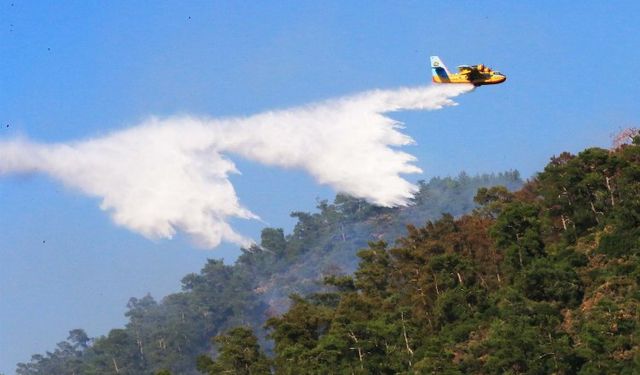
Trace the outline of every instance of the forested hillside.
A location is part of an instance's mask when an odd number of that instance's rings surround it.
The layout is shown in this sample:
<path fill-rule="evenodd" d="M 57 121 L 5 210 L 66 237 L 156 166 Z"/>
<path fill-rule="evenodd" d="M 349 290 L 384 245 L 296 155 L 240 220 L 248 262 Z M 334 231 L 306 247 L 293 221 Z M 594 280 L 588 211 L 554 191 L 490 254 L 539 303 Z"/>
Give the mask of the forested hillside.
<path fill-rule="evenodd" d="M 640 374 L 640 135 L 630 144 L 622 144 L 612 150 L 589 148 L 575 156 L 565 152 L 552 159 L 542 172 L 515 191 L 493 184 L 519 185 L 518 173 L 451 179 L 435 179 L 422 185 L 412 207 L 385 210 L 341 195 L 331 204 L 320 202 L 317 214 L 293 213 L 299 220 L 292 233 L 285 236 L 281 229 L 264 229 L 260 248 L 247 249 L 232 267 L 211 259 L 199 274 L 188 275 L 182 280 L 183 291 L 166 297 L 159 303 L 149 296 L 129 301 L 128 326 L 91 341 L 82 330 L 75 330 L 53 352 L 33 357 L 31 363 L 19 365 L 18 374 L 187 374 L 199 372 L 213 374 L 506 374 Z"/>
<path fill-rule="evenodd" d="M 76 330 L 52 352 L 34 356 L 30 363 L 18 365 L 18 374 L 181 374 L 202 373 L 285 374 L 638 374 L 640 365 L 640 135 L 630 144 L 623 144 L 612 150 L 592 148 L 575 155 L 564 153 L 552 158 L 546 168 L 517 191 L 508 190 L 520 184 L 517 172 L 490 176 L 435 179 L 421 185 L 413 207 L 382 209 L 341 195 L 332 204 L 321 202 L 316 213 L 293 213 L 299 220 L 292 233 L 285 236 L 281 229 L 264 229 L 260 247 L 244 250 L 233 267 L 211 259 L 198 274 L 187 275 L 182 281 L 183 291 L 167 296 L 159 303 L 149 296 L 129 301 L 128 326 L 91 341 L 82 330 Z"/>
<path fill-rule="evenodd" d="M 386 241 L 391 244 L 399 237 L 407 234 L 407 224 L 421 226 L 445 213 L 460 216 L 476 207 L 473 198 L 479 188 L 500 185 L 513 190 L 523 185 L 517 171 L 494 175 L 469 176 L 463 173 L 456 178 L 436 178 L 420 183 L 420 189 L 411 206 L 391 209 L 372 206 L 364 201 L 338 195 L 333 203 L 320 202 L 316 213 L 293 212 L 298 221 L 291 234 L 286 235 L 282 229 L 267 228 L 262 232 L 260 247 L 245 249 L 234 265 L 226 265 L 220 260 L 209 260 L 199 273 L 185 276 L 182 281 L 182 291 L 165 297 L 159 302 L 150 296 L 131 299 L 127 306 L 128 323 L 125 327 L 111 330 L 107 335 L 92 339 L 81 329 L 72 330 L 68 338 L 50 352 L 33 356 L 30 362 L 18 364 L 17 374 L 153 374 L 165 368 L 175 374 L 197 374 L 196 359 L 200 354 L 216 354 L 211 338 L 235 326 L 247 326 L 253 329 L 268 352 L 273 344 L 265 339 L 266 332 L 263 327 L 268 318 L 286 312 L 290 305 L 289 294 L 306 295 L 328 289 L 321 282 L 327 276 L 350 275 L 357 268 L 358 260 L 356 253 L 371 241 Z"/>
<path fill-rule="evenodd" d="M 640 374 L 640 136 L 635 136 L 634 143 L 611 150 L 592 148 L 575 155 L 565 153 L 553 158 L 543 171 L 514 194 L 501 187 L 479 190 L 475 200 L 480 207 L 458 219 L 448 214 L 422 227 L 410 227 L 408 235 L 394 245 L 383 241 L 373 242 L 358 254 L 361 262 L 353 275 L 329 275 L 324 281 L 335 289 L 305 297 L 294 296 L 292 306 L 284 315 L 271 317 L 266 325 L 275 344 L 275 356 L 269 359 L 262 354 L 250 329 L 239 327 L 215 338 L 221 349 L 218 358 L 200 357 L 199 368 L 206 373 L 266 374 L 270 368 L 280 374 Z"/>

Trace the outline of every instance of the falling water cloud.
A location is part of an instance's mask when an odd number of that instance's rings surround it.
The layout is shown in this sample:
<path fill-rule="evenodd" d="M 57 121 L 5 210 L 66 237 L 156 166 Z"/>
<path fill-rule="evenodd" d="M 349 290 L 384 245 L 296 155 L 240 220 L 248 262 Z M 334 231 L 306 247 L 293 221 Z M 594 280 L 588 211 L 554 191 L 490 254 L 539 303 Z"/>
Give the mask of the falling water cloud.
<path fill-rule="evenodd" d="M 104 137 L 68 143 L 44 144 L 18 139 L 0 141 L 0 175 L 23 173 L 44 173 L 78 191 L 101 200 L 100 208 L 108 212 L 115 223 L 149 238 L 170 238 L 178 231 L 188 234 L 199 246 L 212 249 L 224 241 L 247 247 L 254 241 L 234 231 L 228 221 L 233 218 L 258 219 L 257 215 L 242 206 L 228 175 L 238 172 L 229 156 L 236 155 L 270 166 L 301 169 L 313 176 L 318 183 L 328 185 L 337 191 L 365 199 L 374 204 L 390 207 L 407 204 L 417 188 L 400 175 L 422 172 L 414 163 L 415 157 L 396 148 L 413 143 L 412 139 L 401 131 L 401 124 L 385 115 L 391 112 L 405 110 L 435 110 L 456 104 L 451 98 L 473 90 L 472 85 L 439 85 L 391 90 L 376 90 L 290 109 L 265 112 L 253 116 L 220 119 L 188 116 L 164 118 L 151 118 L 140 124 Z"/>

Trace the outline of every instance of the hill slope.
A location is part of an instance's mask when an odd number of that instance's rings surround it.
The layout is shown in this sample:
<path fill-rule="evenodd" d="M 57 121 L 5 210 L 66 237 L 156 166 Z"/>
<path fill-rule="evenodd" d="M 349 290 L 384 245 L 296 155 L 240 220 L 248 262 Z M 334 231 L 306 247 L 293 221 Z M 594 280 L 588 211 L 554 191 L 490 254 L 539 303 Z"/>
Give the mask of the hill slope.
<path fill-rule="evenodd" d="M 286 314 L 269 319 L 267 325 L 275 342 L 275 355 L 271 361 L 261 354 L 250 331 L 240 327 L 216 338 L 221 350 L 216 360 L 202 356 L 198 367 L 209 375 L 232 369 L 236 373 L 268 373 L 269 366 L 281 374 L 640 374 L 640 136 L 636 136 L 633 145 L 624 145 L 614 150 L 592 148 L 575 155 L 564 153 L 552 159 L 543 172 L 514 194 L 503 188 L 480 189 L 476 198 L 481 207 L 457 219 L 448 215 L 421 228 L 409 227 L 409 234 L 392 247 L 380 240 L 357 254 L 361 260 L 353 276 L 331 276 L 324 280 L 335 289 L 294 299 Z M 239 353 L 254 353 L 253 358 Z"/>

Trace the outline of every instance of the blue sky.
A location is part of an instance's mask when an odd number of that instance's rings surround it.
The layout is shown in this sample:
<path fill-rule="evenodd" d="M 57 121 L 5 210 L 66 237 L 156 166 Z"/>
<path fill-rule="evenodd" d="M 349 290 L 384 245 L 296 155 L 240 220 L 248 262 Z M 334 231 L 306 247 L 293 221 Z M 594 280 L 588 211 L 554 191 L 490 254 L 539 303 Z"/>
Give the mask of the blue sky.
<path fill-rule="evenodd" d="M 592 146 L 608 147 L 611 134 L 623 127 L 637 125 L 640 119 L 638 62 L 640 5 L 636 2 L 560 2 L 556 1 L 498 2 L 469 1 L 447 2 L 386 2 L 366 1 L 284 2 L 91 2 L 75 1 L 59 2 L 2 0 L 0 8 L 0 140 L 25 137 L 44 142 L 84 139 L 132 126 L 151 115 L 193 114 L 215 116 L 245 115 L 276 108 L 284 108 L 370 89 L 420 85 L 429 81 L 428 56 L 436 53 L 449 65 L 484 63 L 508 75 L 505 85 L 482 88 L 456 99 L 461 105 L 433 112 L 396 113 L 391 116 L 406 123 L 405 131 L 418 142 L 406 150 L 417 156 L 425 174 L 407 177 L 414 181 L 435 176 L 519 169 L 526 178 L 542 168 L 551 155 Z M 229 245 L 210 251 L 197 250 L 182 235 L 170 241 L 150 241 L 113 224 L 94 199 L 77 194 L 43 175 L 0 177 L 0 372 L 13 373 L 15 362 L 28 360 L 31 354 L 51 349 L 74 328 L 84 328 L 94 337 L 124 323 L 123 315 L 128 298 L 149 292 L 157 298 L 179 289 L 179 278 L 190 272 L 197 272 L 207 257 L 223 257 L 232 262 L 238 251 Z M 272 225 L 291 229 L 290 211 L 314 209 L 316 199 L 332 198 L 333 192 L 302 172 L 268 168 L 240 159 L 233 159 L 243 174 L 231 177 L 242 203 Z M 238 223 L 239 230 L 257 239 L 263 222 Z"/>

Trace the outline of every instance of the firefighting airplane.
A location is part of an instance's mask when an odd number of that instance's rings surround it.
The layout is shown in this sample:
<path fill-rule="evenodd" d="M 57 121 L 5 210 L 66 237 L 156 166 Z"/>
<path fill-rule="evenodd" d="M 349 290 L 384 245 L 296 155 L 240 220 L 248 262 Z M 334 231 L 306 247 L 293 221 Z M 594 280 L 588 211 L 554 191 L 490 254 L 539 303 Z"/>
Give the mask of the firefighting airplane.
<path fill-rule="evenodd" d="M 506 76 L 498 71 L 493 71 L 489 68 L 481 64 L 469 66 L 470 65 L 464 65 L 458 66 L 458 73 L 450 73 L 447 68 L 438 56 L 431 56 L 431 61 L 432 79 L 434 83 L 451 83 L 456 84 L 460 83 L 467 84 L 471 84 L 477 86 L 502 83 L 506 80 Z"/>

